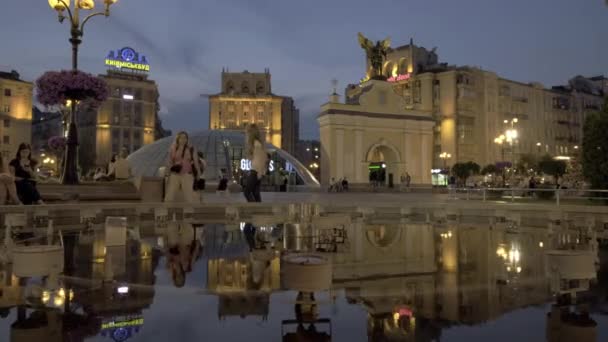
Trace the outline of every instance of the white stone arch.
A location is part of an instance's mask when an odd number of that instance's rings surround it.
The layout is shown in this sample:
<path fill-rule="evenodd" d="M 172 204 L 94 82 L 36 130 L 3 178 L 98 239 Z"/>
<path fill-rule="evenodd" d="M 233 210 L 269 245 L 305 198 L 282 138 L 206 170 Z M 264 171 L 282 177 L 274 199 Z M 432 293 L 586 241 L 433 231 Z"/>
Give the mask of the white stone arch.
<path fill-rule="evenodd" d="M 382 71 L 382 74 L 387 77 L 392 77 L 393 75 L 393 69 L 395 65 L 392 61 L 386 61 L 384 64 Z"/>
<path fill-rule="evenodd" d="M 395 160 L 393 161 L 386 160 L 386 162 L 391 163 L 401 163 L 402 158 L 400 153 L 398 149 L 392 144 L 387 141 L 383 140 L 374 144 L 367 150 L 366 155 L 365 162 L 369 163 L 373 161 L 373 154 L 377 149 L 381 149 L 390 150 L 392 155 L 393 155 Z"/>
<path fill-rule="evenodd" d="M 407 58 L 403 57 L 399 59 L 398 66 L 398 70 L 399 74 L 407 74 L 408 72 L 408 62 Z"/>
<path fill-rule="evenodd" d="M 396 147 L 383 139 L 382 140 L 372 145 L 367 151 L 365 158 L 366 169 L 371 163 L 382 162 L 386 168 L 385 173 L 385 179 L 383 184 L 387 185 L 390 184 L 390 176 L 392 173 L 393 180 L 393 184 L 398 184 L 399 180 L 399 175 L 401 171 L 402 155 Z"/>

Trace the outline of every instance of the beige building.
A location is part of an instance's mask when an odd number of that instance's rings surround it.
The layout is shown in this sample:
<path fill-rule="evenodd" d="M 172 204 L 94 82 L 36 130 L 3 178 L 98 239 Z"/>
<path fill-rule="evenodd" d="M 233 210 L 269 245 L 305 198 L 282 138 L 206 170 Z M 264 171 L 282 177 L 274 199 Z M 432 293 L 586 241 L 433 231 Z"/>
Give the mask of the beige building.
<path fill-rule="evenodd" d="M 266 141 L 292 154 L 294 153 L 299 134 L 299 111 L 295 106 L 292 98 L 274 95 L 271 88 L 271 75 L 268 69 L 263 73 L 251 73 L 247 71 L 240 73 L 233 73 L 222 70 L 222 88 L 221 93 L 209 97 L 209 128 L 223 130 L 243 130 L 248 123 L 256 123 L 262 130 Z"/>
<path fill-rule="evenodd" d="M 350 176 L 357 183 L 365 181 L 368 173 L 364 165 L 372 161 L 366 153 L 369 142 L 364 141 L 360 152 L 357 141 L 347 137 L 341 145 L 336 145 L 341 136 L 352 129 L 361 131 L 358 136 L 369 136 L 371 140 L 384 138 L 398 158 L 383 155 L 387 165 L 400 165 L 391 169 L 395 184 L 399 182 L 399 175 L 406 170 L 412 177 L 412 183 L 430 184 L 432 170 L 447 168 L 457 162 L 473 161 L 483 166 L 500 161 L 516 162 L 522 154 L 548 154 L 565 157 L 576 156 L 582 144 L 582 130 L 585 114 L 601 107 L 605 93 L 606 81 L 605 77 L 573 78 L 568 85 L 548 89 L 538 83 L 523 83 L 502 78 L 493 72 L 473 67 L 458 67 L 438 62 L 437 52 L 414 45 L 410 40 L 410 44 L 389 50 L 382 70 L 388 81 L 374 81 L 377 89 L 382 82 L 387 94 L 370 92 L 369 67 L 361 83 L 347 86 L 345 104 L 330 103 L 323 105 L 319 119 L 324 156 L 323 163 L 327 168 L 322 179 L 326 182 L 333 177 Z M 425 128 L 431 121 L 431 147 L 427 147 L 428 132 L 421 128 L 408 138 L 401 132 L 390 138 L 389 131 L 401 129 L 399 123 L 385 114 L 390 113 L 404 116 L 413 115 L 426 118 Z M 359 117 L 368 117 L 361 126 L 350 120 L 332 121 L 338 108 L 348 111 L 357 111 Z M 495 143 L 496 138 L 506 135 L 506 130 L 516 130 L 517 136 L 511 139 L 503 139 L 501 144 Z M 429 154 L 412 157 L 412 144 L 418 153 Z M 374 106 L 369 106 L 374 96 L 378 99 Z M 422 161 L 431 158 L 431 164 Z M 381 182 L 389 183 L 386 176 Z M 449 155 L 449 159 L 439 157 Z"/>
<path fill-rule="evenodd" d="M 158 91 L 157 84 L 144 73 L 125 72 L 109 70 L 106 75 L 100 75 L 107 83 L 110 91 L 109 98 L 96 110 L 83 112 L 78 119 L 80 150 L 79 156 L 83 170 L 87 170 L 94 166 L 106 166 L 113 155 L 119 153 L 124 146 L 130 152 L 136 151 L 141 147 L 155 141 L 155 133 L 159 107 L 158 102 Z"/>
<path fill-rule="evenodd" d="M 33 84 L 22 80 L 16 71 L 6 72 L 0 72 L 0 150 L 7 163 L 15 156 L 19 144 L 24 143 L 31 143 L 32 107 L 33 109 Z"/>
<path fill-rule="evenodd" d="M 521 154 L 550 154 L 556 156 L 574 156 L 582 143 L 582 125 L 585 113 L 599 107 L 603 101 L 601 85 L 602 77 L 593 78 L 585 85 L 575 77 L 569 85 L 548 89 L 538 83 L 523 83 L 503 78 L 493 72 L 473 67 L 458 67 L 439 64 L 437 54 L 415 45 L 411 41 L 409 45 L 396 48 L 389 52 L 385 64 L 385 74 L 406 102 L 406 107 L 432 114 L 436 121 L 433 156 L 435 169 L 442 167 L 443 162 L 438 156 L 444 151 L 452 156 L 448 163 L 474 161 L 482 165 L 502 160 L 503 150 L 507 161 L 516 161 Z M 495 139 L 509 129 L 517 130 L 517 138 L 502 145 L 493 143 Z"/>

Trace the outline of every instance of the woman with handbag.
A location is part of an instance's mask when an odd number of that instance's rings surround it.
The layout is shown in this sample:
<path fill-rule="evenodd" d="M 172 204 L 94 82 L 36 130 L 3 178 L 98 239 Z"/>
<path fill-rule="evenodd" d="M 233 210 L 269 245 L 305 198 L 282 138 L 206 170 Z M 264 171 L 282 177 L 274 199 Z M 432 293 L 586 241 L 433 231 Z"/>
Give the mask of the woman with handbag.
<path fill-rule="evenodd" d="M 196 151 L 192 145 L 190 145 L 188 136 L 186 132 L 179 132 L 176 136 L 175 141 L 170 147 L 168 164 L 167 185 L 165 196 L 165 202 L 170 202 L 175 201 L 179 192 L 182 192 L 185 201 L 189 203 L 195 203 L 200 200 L 194 190 L 195 184 L 195 175 L 202 175 Z"/>

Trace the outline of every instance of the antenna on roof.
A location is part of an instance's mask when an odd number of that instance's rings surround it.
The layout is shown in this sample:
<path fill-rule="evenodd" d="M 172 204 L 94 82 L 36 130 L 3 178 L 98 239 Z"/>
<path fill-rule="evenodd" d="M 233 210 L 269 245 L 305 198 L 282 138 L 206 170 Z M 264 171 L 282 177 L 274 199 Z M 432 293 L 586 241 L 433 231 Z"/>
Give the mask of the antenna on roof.
<path fill-rule="evenodd" d="M 332 95 L 337 95 L 337 90 L 338 80 L 336 79 L 332 79 L 331 82 L 333 90 Z"/>

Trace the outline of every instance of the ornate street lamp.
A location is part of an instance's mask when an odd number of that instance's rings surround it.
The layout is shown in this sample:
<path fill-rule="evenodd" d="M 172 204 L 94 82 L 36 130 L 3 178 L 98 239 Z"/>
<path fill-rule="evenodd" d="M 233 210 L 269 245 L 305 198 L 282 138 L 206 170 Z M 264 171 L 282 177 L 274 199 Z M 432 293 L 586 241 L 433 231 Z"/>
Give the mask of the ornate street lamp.
<path fill-rule="evenodd" d="M 83 10 L 89 11 L 94 9 L 95 5 L 95 0 L 75 0 L 70 7 L 70 0 L 48 0 L 50 7 L 58 12 L 58 17 L 60 24 L 66 19 L 65 12 L 70 21 L 70 37 L 69 41 L 72 46 L 72 70 L 78 70 L 78 47 L 82 40 L 85 25 L 92 17 L 100 15 L 109 16 L 109 8 L 118 0 L 103 0 L 104 7 L 104 11 L 96 12 L 89 14 L 81 21 L 80 18 L 80 11 Z M 75 117 L 76 115 L 76 103 L 72 103 L 70 107 L 71 112 L 67 140 L 67 144 L 63 174 L 62 179 L 62 184 L 78 184 L 79 180 L 78 173 L 78 137 Z"/>

